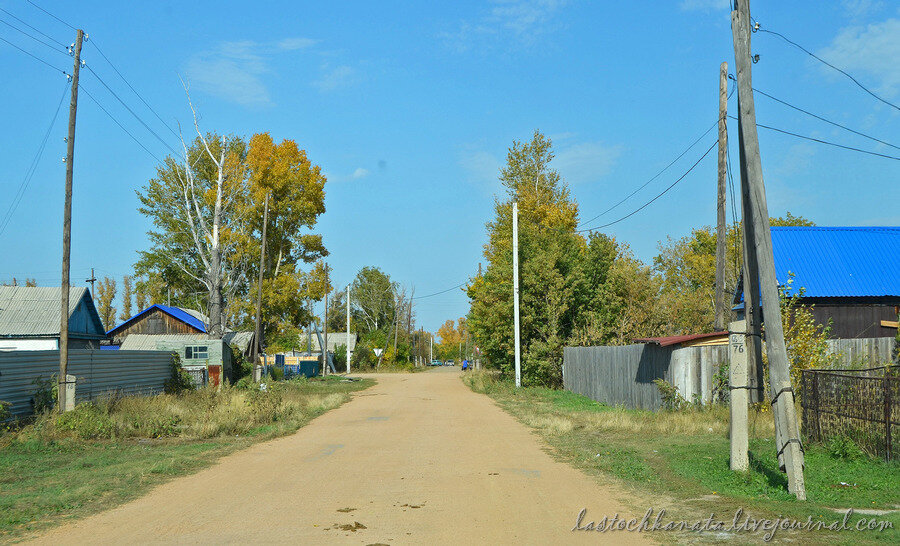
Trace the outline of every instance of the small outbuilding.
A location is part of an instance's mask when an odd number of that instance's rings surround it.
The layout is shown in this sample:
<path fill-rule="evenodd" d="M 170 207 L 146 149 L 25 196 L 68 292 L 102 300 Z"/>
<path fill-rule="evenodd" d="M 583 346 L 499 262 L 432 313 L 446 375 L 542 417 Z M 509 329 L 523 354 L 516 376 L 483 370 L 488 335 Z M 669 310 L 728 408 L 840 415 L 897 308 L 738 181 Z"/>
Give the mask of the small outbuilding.
<path fill-rule="evenodd" d="M 60 329 L 61 287 L 52 287 L 0 286 L 0 350 L 59 350 Z M 68 327 L 69 349 L 99 349 L 101 342 L 106 340 L 106 333 L 89 291 L 86 287 L 70 287 L 69 292 L 69 312 Z"/>

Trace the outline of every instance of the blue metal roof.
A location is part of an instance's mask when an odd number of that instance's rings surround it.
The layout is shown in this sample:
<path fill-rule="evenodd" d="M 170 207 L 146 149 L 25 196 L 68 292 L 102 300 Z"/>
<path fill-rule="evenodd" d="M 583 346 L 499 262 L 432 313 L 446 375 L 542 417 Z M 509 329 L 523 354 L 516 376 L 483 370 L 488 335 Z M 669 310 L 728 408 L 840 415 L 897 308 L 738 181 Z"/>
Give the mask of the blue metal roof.
<path fill-rule="evenodd" d="M 900 227 L 772 227 L 771 232 L 777 280 L 784 287 L 793 273 L 792 294 L 802 287 L 804 297 L 815 298 L 838 297 L 869 297 L 900 296 Z"/>
<path fill-rule="evenodd" d="M 138 313 L 119 325 L 109 331 L 109 334 L 136 320 L 147 313 L 154 309 L 158 309 L 163 312 L 197 329 L 201 332 L 206 333 L 207 331 L 203 321 L 181 308 L 158 304 L 154 304 Z"/>

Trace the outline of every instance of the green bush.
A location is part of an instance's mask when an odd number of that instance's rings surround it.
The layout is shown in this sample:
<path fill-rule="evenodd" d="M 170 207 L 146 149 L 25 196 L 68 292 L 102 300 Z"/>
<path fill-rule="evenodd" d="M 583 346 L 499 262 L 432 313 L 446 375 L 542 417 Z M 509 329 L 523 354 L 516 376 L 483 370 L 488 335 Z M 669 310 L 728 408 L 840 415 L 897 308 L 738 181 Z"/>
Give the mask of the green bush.
<path fill-rule="evenodd" d="M 38 377 L 31 382 L 36 387 L 32 399 L 32 405 L 34 413 L 38 414 L 51 409 L 55 406 L 58 398 L 58 386 L 57 375 L 53 374 L 49 379 Z"/>
<path fill-rule="evenodd" d="M 168 394 L 178 394 L 182 392 L 189 391 L 194 389 L 194 384 L 191 376 L 182 368 L 180 354 L 174 351 L 172 354 L 171 376 L 164 384 L 164 392 Z"/>
<path fill-rule="evenodd" d="M 73 410 L 60 414 L 56 419 L 56 427 L 60 430 L 72 432 L 79 437 L 84 439 L 110 438 L 114 435 L 115 427 L 107 412 L 96 403 L 86 403 L 76 406 Z"/>
<path fill-rule="evenodd" d="M 662 405 L 663 409 L 673 411 L 688 409 L 691 405 L 678 391 L 676 387 L 663 379 L 657 379 L 652 382 L 656 384 L 662 397 L 663 401 Z"/>
<path fill-rule="evenodd" d="M 849 460 L 857 460 L 865 457 L 864 453 L 856 443 L 849 436 L 843 435 L 830 438 L 826 443 L 826 448 L 831 456 L 835 458 Z"/>

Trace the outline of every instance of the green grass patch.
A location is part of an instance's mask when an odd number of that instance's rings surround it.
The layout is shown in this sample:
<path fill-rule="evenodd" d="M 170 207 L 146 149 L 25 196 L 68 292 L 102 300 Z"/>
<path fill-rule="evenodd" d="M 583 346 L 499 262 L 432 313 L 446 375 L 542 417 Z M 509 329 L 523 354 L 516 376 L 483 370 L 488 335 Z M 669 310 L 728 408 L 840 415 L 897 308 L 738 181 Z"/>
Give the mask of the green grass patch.
<path fill-rule="evenodd" d="M 337 376 L 331 377 L 268 383 L 266 392 L 232 387 L 152 397 L 132 397 L 81 405 L 73 411 L 61 416 L 49 413 L 37 417 L 32 424 L 0 433 L 0 540 L 12 540 L 66 521 L 101 511 L 141 496 L 154 486 L 179 476 L 190 474 L 210 465 L 223 456 L 258 442 L 294 432 L 315 417 L 348 401 L 352 392 L 374 385 L 372 378 L 347 383 Z"/>
<path fill-rule="evenodd" d="M 500 406 L 544 437 L 557 457 L 591 474 L 614 478 L 643 503 L 653 503 L 654 508 L 665 508 L 674 518 L 703 519 L 712 513 L 729 522 L 738 508 L 757 518 L 785 517 L 805 521 L 810 516 L 815 521 L 839 521 L 843 516 L 837 509 L 900 510 L 900 463 L 868 458 L 843 446 L 806 445 L 806 502 L 800 502 L 787 492 L 786 476 L 777 469 L 772 414 L 767 412 L 751 415 L 750 470 L 742 474 L 729 469 L 728 410 L 721 406 L 657 413 L 606 406 L 572 392 L 540 388 L 515 389 L 511 383 L 488 373 L 473 372 L 462 379 L 474 390 L 491 396 Z M 820 543 L 824 540 L 840 543 L 895 543 L 900 541 L 900 513 L 894 512 L 883 515 L 865 515 L 890 522 L 894 527 L 881 532 L 778 532 L 775 538 L 804 543 Z M 687 533 L 652 537 L 664 541 L 716 541 L 720 538 Z M 636 512 L 644 512 L 650 504 L 633 505 Z M 757 541 L 761 536 L 743 535 L 742 540 Z M 856 515 L 851 520 L 854 524 L 862 516 Z"/>

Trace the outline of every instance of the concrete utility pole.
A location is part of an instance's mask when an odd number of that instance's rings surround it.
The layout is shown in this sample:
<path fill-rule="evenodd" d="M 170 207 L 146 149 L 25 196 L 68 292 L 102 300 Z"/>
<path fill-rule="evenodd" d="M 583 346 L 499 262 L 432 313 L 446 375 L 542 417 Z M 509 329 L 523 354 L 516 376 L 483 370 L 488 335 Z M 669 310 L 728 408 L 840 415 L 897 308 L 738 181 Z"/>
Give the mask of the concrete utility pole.
<path fill-rule="evenodd" d="M 730 389 L 730 444 L 731 448 L 730 465 L 731 470 L 746 472 L 749 468 L 748 435 L 748 385 L 747 354 L 745 347 L 745 336 L 739 333 L 746 331 L 746 321 L 736 321 L 730 323 L 729 347 L 730 353 L 729 383 Z"/>
<path fill-rule="evenodd" d="M 736 8 L 731 15 L 739 98 L 739 137 L 744 153 L 742 170 L 747 176 L 741 182 L 749 187 L 750 203 L 755 232 L 753 249 L 756 253 L 759 268 L 763 311 L 766 317 L 766 344 L 769 363 L 769 374 L 776 429 L 776 446 L 779 455 L 783 455 L 789 490 L 800 500 L 806 500 L 803 470 L 804 460 L 789 373 L 789 364 L 786 351 L 773 253 L 765 189 L 762 173 L 754 103 L 752 91 L 750 35 L 751 36 L 749 0 L 736 0 Z M 745 244 L 750 250 L 750 242 L 745 240 Z"/>
<path fill-rule="evenodd" d="M 76 117 L 77 111 L 78 88 L 81 60 L 80 56 L 84 34 L 83 30 L 77 28 L 74 49 L 74 65 L 72 79 L 67 145 L 64 210 L 61 297 L 60 337 L 59 341 L 60 363 L 60 369 L 58 381 L 58 404 L 60 413 L 74 408 L 74 400 L 70 400 L 67 396 L 69 377 L 67 373 L 68 359 L 68 337 L 71 233 L 71 215 Z"/>
<path fill-rule="evenodd" d="M 328 326 L 327 322 L 328 318 L 328 294 L 330 289 L 329 280 L 329 268 L 327 264 L 325 264 L 325 283 L 326 289 L 324 303 L 324 315 L 323 326 L 324 340 L 320 349 L 322 353 L 322 373 L 323 377 L 327 375 L 328 361 Z"/>
<path fill-rule="evenodd" d="M 348 283 L 347 290 L 346 315 L 346 326 L 347 330 L 346 343 L 346 373 L 350 374 L 350 365 L 352 354 L 350 347 L 351 340 L 350 327 L 350 307 L 351 287 Z"/>
<path fill-rule="evenodd" d="M 251 349 L 251 359 L 254 381 L 259 381 L 261 377 L 261 369 L 258 363 L 258 348 L 261 344 L 262 337 L 261 326 L 261 309 L 262 287 L 264 275 L 265 251 L 266 247 L 267 217 L 268 210 L 269 194 L 267 193 L 265 198 L 260 255 L 259 273 L 258 280 L 258 293 L 255 318 L 255 339 Z"/>
<path fill-rule="evenodd" d="M 727 61 L 720 64 L 719 85 L 719 110 L 718 133 L 718 182 L 717 205 L 717 233 L 716 264 L 715 317 L 714 324 L 715 330 L 720 331 L 724 329 L 725 325 L 726 302 L 724 285 L 725 279 L 726 246 L 726 169 L 727 135 Z"/>
<path fill-rule="evenodd" d="M 514 200 L 512 210 L 512 223 L 513 259 L 514 325 L 515 365 L 515 381 L 516 387 L 521 387 L 521 360 L 520 337 L 519 288 L 519 270 L 518 247 L 518 210 L 517 201 Z"/>
<path fill-rule="evenodd" d="M 430 335 L 429 360 L 429 364 L 434 360 L 433 357 L 433 334 L 428 334 Z"/>

